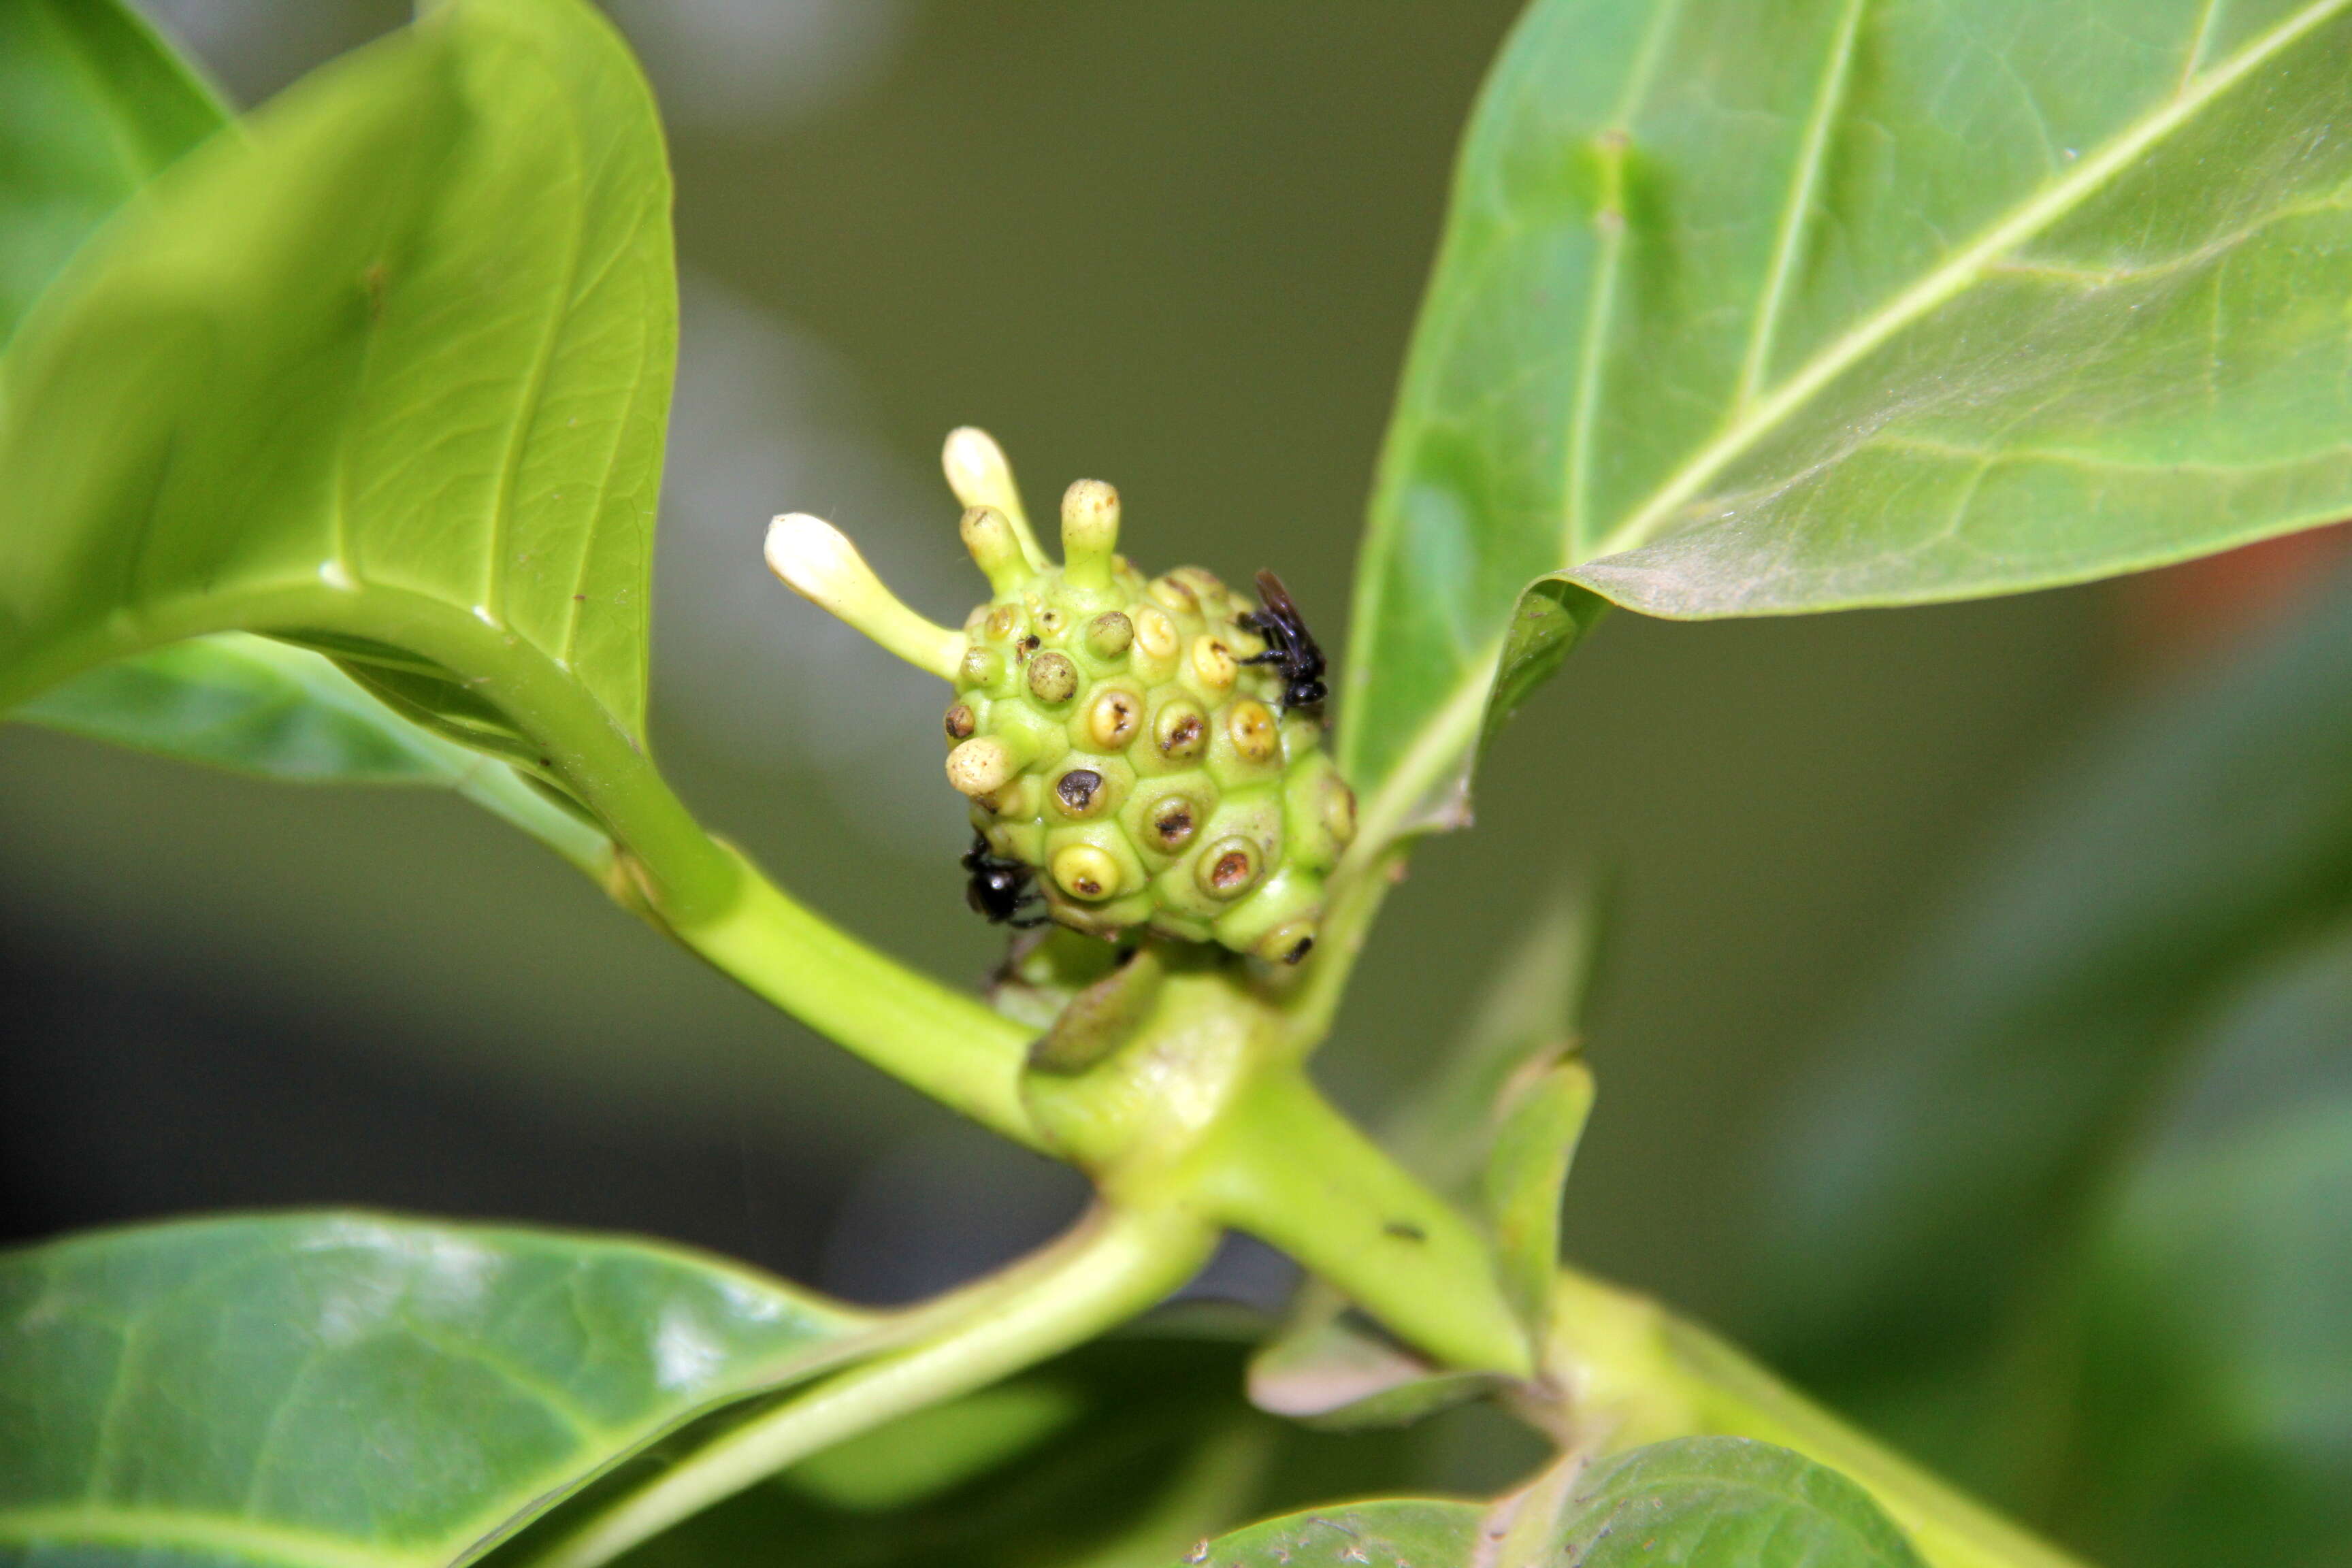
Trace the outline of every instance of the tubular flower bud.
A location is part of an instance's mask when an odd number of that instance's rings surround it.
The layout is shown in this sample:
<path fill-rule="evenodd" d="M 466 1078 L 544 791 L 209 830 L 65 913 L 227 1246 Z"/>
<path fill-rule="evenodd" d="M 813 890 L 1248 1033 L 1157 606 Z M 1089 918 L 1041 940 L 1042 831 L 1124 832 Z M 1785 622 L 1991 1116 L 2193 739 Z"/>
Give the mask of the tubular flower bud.
<path fill-rule="evenodd" d="M 770 532 L 769 562 L 789 584 L 957 689 L 943 721 L 949 784 L 965 797 L 992 878 L 1026 874 L 1022 908 L 1107 939 L 1141 927 L 1172 939 L 1208 942 L 1268 961 L 1297 963 L 1314 945 L 1325 883 L 1355 830 L 1355 800 L 1323 748 L 1320 716 L 1296 693 L 1261 628 L 1265 610 L 1197 566 L 1147 578 L 1118 553 L 1121 500 L 1108 483 L 1081 479 L 1068 488 L 1060 509 L 1065 564 L 1055 567 L 1031 534 L 1005 455 L 985 433 L 967 426 L 948 437 L 942 467 L 964 510 L 959 533 L 992 591 L 955 633 L 929 624 L 892 597 L 840 533 L 812 517 L 780 517 Z M 974 906 L 989 912 L 1010 907 L 999 887 Z"/>
<path fill-rule="evenodd" d="M 773 518 L 766 537 L 765 559 L 775 574 L 802 596 L 824 608 L 907 661 L 943 679 L 953 679 L 963 659 L 967 641 L 961 635 L 938 626 L 906 606 L 884 585 L 845 536 L 825 521 L 807 514 L 791 513 Z"/>
<path fill-rule="evenodd" d="M 951 431 L 942 451 L 942 467 L 952 492 L 965 508 L 991 508 L 1003 514 L 1032 570 L 1043 573 L 1051 563 L 1032 532 L 1010 464 L 1002 448 L 988 433 L 971 426 Z"/>

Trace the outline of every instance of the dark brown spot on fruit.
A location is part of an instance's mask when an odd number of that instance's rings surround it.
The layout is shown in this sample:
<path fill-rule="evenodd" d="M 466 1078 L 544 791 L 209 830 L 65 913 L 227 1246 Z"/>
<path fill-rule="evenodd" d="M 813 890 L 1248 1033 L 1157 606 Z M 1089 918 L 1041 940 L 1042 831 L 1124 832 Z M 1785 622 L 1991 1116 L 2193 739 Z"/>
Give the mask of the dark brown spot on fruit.
<path fill-rule="evenodd" d="M 1164 799 L 1153 806 L 1149 816 L 1149 828 L 1155 841 L 1164 849 L 1174 850 L 1189 842 L 1196 830 L 1198 819 L 1192 802 L 1180 795 Z"/>
<path fill-rule="evenodd" d="M 976 730 L 977 719 L 972 710 L 967 704 L 956 703 L 947 710 L 944 721 L 945 732 L 950 739 L 959 741 L 971 737 Z"/>
<path fill-rule="evenodd" d="M 1103 777 L 1097 771 L 1080 768 L 1066 772 L 1056 783 L 1056 794 L 1066 810 L 1073 816 L 1082 816 L 1091 811 L 1103 784 Z"/>

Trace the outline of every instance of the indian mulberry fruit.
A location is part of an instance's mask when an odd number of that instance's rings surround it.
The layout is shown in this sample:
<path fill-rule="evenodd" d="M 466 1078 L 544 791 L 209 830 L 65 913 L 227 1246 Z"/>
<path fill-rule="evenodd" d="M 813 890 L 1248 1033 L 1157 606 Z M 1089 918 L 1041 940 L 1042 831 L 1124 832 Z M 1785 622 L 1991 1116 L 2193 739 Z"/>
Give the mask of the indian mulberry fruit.
<path fill-rule="evenodd" d="M 1062 505 L 1063 564 L 1053 565 L 1030 530 L 1004 455 L 985 433 L 966 427 L 950 436 L 943 462 L 963 511 L 961 536 L 992 590 L 957 632 L 930 623 L 893 597 L 836 529 L 803 513 L 777 517 L 766 542 L 769 564 L 790 586 L 956 689 L 944 717 L 948 782 L 967 799 L 978 840 L 966 864 L 992 866 L 991 910 L 1006 909 L 1003 867 L 1026 868 L 1054 921 L 1108 939 L 1139 928 L 1293 963 L 1312 948 L 1328 876 L 1354 833 L 1354 798 L 1321 745 L 1319 653 L 1302 680 L 1296 610 L 1268 578 L 1264 609 L 1197 566 L 1147 578 L 1116 551 L 1120 500 L 1110 485 L 1085 479 L 1069 486 Z"/>

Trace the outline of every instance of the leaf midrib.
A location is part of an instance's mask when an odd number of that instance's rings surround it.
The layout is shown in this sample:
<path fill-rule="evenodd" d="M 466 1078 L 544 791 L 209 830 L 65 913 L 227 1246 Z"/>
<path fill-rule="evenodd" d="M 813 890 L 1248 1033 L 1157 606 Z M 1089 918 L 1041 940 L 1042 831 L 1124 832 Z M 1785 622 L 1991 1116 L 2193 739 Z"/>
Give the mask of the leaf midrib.
<path fill-rule="evenodd" d="M 2352 5 L 2352 0 L 2315 0 L 2220 65 L 2194 78 L 2156 111 L 2120 133 L 2074 169 L 1827 345 L 1776 389 L 1750 406 L 1653 492 L 1650 500 L 1602 539 L 1593 555 L 1615 553 L 1644 544 L 1713 479 L 1854 363 L 1977 280 L 1979 273 L 2000 257 L 2067 216 L 2120 170 L 2178 129 L 2263 64 Z"/>

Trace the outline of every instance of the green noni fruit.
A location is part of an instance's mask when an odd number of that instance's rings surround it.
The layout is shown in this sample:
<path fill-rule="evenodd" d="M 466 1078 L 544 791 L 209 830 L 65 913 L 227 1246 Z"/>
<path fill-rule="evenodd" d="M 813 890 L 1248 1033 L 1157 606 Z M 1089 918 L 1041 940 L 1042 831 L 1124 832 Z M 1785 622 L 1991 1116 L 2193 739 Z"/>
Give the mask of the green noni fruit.
<path fill-rule="evenodd" d="M 768 536 L 768 562 L 787 584 L 956 688 L 945 717 L 948 782 L 965 797 L 987 854 L 1028 870 L 1054 921 L 1109 939 L 1139 928 L 1295 963 L 1313 946 L 1328 877 L 1354 832 L 1355 799 L 1323 749 L 1320 716 L 1284 705 L 1285 678 L 1274 664 L 1247 662 L 1268 646 L 1241 617 L 1257 607 L 1205 570 L 1189 566 L 1148 579 L 1116 551 L 1120 503 L 1110 485 L 1083 479 L 1069 487 L 1062 506 L 1063 564 L 1055 566 L 1034 540 L 1001 449 L 983 432 L 963 428 L 949 437 L 944 464 L 964 511 L 961 535 L 992 590 L 956 633 L 925 620 L 889 595 L 838 531 L 803 513 L 776 518 Z"/>

